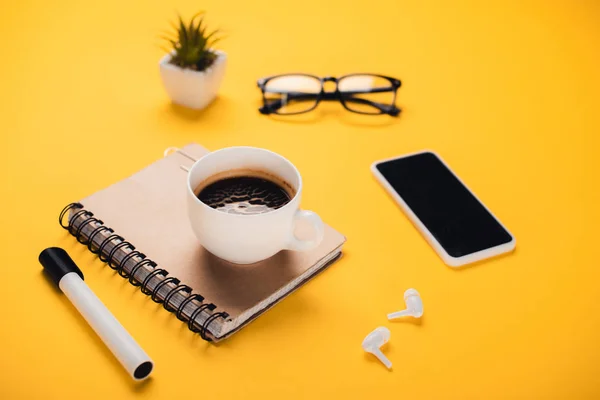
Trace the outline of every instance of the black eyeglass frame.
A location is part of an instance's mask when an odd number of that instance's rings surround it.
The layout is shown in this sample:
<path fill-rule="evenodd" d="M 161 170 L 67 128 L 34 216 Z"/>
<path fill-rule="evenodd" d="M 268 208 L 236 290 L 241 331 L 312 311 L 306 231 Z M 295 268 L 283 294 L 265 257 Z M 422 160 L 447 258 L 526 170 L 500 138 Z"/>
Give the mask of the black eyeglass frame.
<path fill-rule="evenodd" d="M 323 78 L 314 75 L 302 73 L 286 73 L 262 78 L 257 81 L 257 85 L 260 89 L 262 93 L 263 105 L 259 110 L 262 114 L 293 115 L 301 114 L 309 112 L 315 109 L 322 100 L 329 101 L 339 101 L 345 109 L 351 112 L 368 115 L 379 115 L 386 114 L 392 116 L 398 116 L 401 110 L 395 105 L 398 88 L 402 87 L 399 79 L 377 74 L 365 73 L 355 73 L 342 76 L 338 78 L 329 76 Z M 304 76 L 318 80 L 321 84 L 321 89 L 319 93 L 304 93 L 296 95 L 299 97 L 304 97 L 308 100 L 315 100 L 314 105 L 310 108 L 302 111 L 283 113 L 278 112 L 278 107 L 273 107 L 273 104 L 269 104 L 266 95 L 266 87 L 269 81 L 286 76 Z M 376 88 L 371 90 L 359 91 L 345 91 L 341 92 L 339 89 L 339 82 L 346 78 L 354 76 L 366 76 L 364 75 L 376 77 L 388 80 L 391 84 L 391 88 Z M 365 99 L 352 97 L 346 97 L 349 95 L 384 92 L 393 90 L 393 98 L 391 104 L 385 105 Z M 366 112 L 355 110 L 349 107 L 345 102 L 357 102 L 370 105 L 380 112 Z M 325 82 L 333 82 L 336 84 L 335 91 L 325 92 Z M 284 92 L 288 95 L 293 94 L 293 92 Z M 270 91 L 269 93 L 278 93 Z"/>

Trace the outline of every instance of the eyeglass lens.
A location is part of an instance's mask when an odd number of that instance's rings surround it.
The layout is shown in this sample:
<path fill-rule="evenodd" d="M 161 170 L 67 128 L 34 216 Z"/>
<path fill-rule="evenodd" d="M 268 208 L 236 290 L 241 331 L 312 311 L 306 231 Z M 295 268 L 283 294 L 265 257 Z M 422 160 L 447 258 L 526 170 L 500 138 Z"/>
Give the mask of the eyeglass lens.
<path fill-rule="evenodd" d="M 359 113 L 372 114 L 379 114 L 393 106 L 395 102 L 395 90 L 391 83 L 388 79 L 377 76 L 363 74 L 365 75 L 352 75 L 340 79 L 338 83 L 338 89 L 341 95 L 341 100 L 348 109 Z"/>
<path fill-rule="evenodd" d="M 286 75 L 273 78 L 266 83 L 264 93 L 266 106 L 280 114 L 294 114 L 308 111 L 316 107 L 319 94 L 321 91 L 321 82 L 318 78 L 302 75 Z"/>

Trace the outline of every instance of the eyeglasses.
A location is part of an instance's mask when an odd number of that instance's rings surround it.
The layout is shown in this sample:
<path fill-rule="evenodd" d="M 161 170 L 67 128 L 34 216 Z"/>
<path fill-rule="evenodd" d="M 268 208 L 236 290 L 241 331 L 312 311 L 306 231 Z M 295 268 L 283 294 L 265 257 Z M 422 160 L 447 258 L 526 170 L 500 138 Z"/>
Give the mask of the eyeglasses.
<path fill-rule="evenodd" d="M 320 78 L 316 76 L 305 74 L 283 74 L 260 79 L 257 83 L 262 92 L 263 98 L 263 106 L 258 110 L 263 114 L 270 114 L 289 115 L 305 113 L 315 109 L 321 100 L 328 100 L 339 101 L 349 111 L 362 114 L 377 115 L 386 114 L 392 116 L 398 116 L 401 110 L 395 106 L 396 93 L 401 84 L 400 80 L 386 76 L 371 74 L 350 74 L 339 78 L 331 77 Z M 325 91 L 325 82 L 332 82 L 336 84 L 335 91 Z"/>

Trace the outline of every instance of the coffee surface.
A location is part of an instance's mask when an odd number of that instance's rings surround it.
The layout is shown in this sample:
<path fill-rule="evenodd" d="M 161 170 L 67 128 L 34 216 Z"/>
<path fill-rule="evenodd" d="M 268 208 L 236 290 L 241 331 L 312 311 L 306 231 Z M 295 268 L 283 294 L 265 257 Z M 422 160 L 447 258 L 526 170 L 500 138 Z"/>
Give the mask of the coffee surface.
<path fill-rule="evenodd" d="M 219 211 L 234 214 L 250 215 L 266 213 L 277 209 L 287 204 L 291 199 L 290 194 L 280 185 L 262 176 L 234 176 L 217 180 L 205 186 L 199 190 L 197 197 L 205 204 Z"/>

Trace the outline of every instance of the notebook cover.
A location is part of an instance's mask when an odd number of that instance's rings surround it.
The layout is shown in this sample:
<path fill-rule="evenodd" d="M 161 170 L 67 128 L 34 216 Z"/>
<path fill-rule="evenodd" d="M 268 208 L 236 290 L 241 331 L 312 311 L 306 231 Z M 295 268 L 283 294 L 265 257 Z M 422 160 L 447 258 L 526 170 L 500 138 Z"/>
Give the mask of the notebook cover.
<path fill-rule="evenodd" d="M 85 209 L 91 211 L 116 233 L 122 236 L 173 276 L 216 305 L 219 311 L 226 311 L 231 316 L 215 336 L 219 339 L 237 330 L 306 281 L 339 256 L 345 237 L 326 224 L 324 239 L 316 249 L 306 252 L 282 251 L 266 261 L 250 265 L 235 265 L 220 259 L 208 252 L 200 245 L 191 228 L 187 216 L 187 172 L 181 167 L 190 168 L 194 162 L 178 151 L 157 161 L 135 174 L 81 200 Z M 197 144 L 190 144 L 181 150 L 196 160 L 209 151 Z"/>

